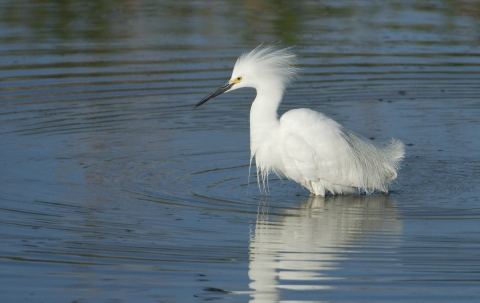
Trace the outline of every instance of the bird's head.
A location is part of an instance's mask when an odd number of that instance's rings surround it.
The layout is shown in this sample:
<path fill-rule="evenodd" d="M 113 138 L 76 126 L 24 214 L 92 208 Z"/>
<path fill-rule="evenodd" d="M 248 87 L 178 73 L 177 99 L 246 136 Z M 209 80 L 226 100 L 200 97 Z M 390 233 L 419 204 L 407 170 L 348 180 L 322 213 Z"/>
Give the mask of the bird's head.
<path fill-rule="evenodd" d="M 273 46 L 260 46 L 250 52 L 241 55 L 238 59 L 234 67 L 231 78 L 226 84 L 222 86 L 213 93 L 204 98 L 194 106 L 197 107 L 211 99 L 223 93 L 245 87 L 251 87 L 257 89 L 261 86 L 270 83 L 278 85 L 283 89 L 296 74 L 295 60 L 296 56 L 290 52 L 290 48 L 281 49 L 277 49 Z"/>

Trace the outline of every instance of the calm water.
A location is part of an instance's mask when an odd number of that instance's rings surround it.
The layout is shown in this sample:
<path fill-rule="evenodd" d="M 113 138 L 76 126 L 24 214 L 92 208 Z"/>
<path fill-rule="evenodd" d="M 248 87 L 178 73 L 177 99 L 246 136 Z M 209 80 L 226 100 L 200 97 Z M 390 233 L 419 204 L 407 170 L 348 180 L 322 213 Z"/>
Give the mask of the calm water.
<path fill-rule="evenodd" d="M 477 1 L 304 1 L 277 3 L 270 1 L 79 1 L 6 1 L 0 1 L 0 302 L 203 302 L 479 302 L 480 296 L 480 7 Z M 249 89 L 224 95 L 193 111 L 193 105 L 228 79 L 237 56 L 263 42 L 296 45 L 302 76 L 289 88 L 280 111 L 306 106 L 321 111 L 353 130 L 378 142 L 395 136 L 406 143 L 406 155 L 395 190 L 389 195 L 315 198 L 296 184 L 271 177 L 269 198 L 260 196 L 253 173 L 249 178 L 248 111 L 255 92 Z"/>

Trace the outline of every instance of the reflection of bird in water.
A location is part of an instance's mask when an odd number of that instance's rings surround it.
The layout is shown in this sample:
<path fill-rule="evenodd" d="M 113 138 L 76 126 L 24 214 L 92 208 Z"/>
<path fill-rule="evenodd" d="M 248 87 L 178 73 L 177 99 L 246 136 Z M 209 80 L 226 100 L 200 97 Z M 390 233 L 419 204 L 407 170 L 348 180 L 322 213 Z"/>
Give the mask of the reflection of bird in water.
<path fill-rule="evenodd" d="M 329 277 L 329 272 L 341 268 L 341 260 L 346 257 L 338 254 L 347 250 L 356 250 L 359 240 L 371 233 L 380 231 L 388 235 L 397 235 L 401 233 L 401 226 L 399 221 L 394 219 L 395 207 L 395 202 L 391 196 L 379 195 L 371 196 L 348 196 L 322 197 L 311 196 L 297 209 L 290 209 L 273 221 L 268 219 L 268 207 L 262 208 L 250 238 L 250 253 L 249 276 L 251 280 L 250 286 L 252 290 L 250 302 L 279 302 L 281 294 L 280 289 L 300 290 L 310 290 L 329 289 L 333 288 L 329 282 L 334 277 Z"/>
<path fill-rule="evenodd" d="M 277 50 L 271 47 L 258 47 L 249 53 L 243 55 L 237 60 L 230 80 L 216 91 L 198 102 L 195 107 L 199 106 L 222 93 L 244 87 L 256 88 L 257 95 L 251 107 L 250 117 L 251 159 L 255 158 L 258 176 L 262 178 L 264 186 L 270 172 L 285 176 L 299 183 L 315 195 L 324 196 L 326 192 L 337 194 L 360 192 L 372 193 L 376 190 L 388 193 L 390 183 L 396 179 L 400 161 L 404 155 L 403 142 L 393 139 L 387 144 L 379 146 L 360 136 L 344 128 L 333 120 L 318 112 L 307 109 L 296 109 L 288 111 L 278 120 L 277 112 L 286 85 L 295 74 L 294 60 L 295 56 L 286 49 Z"/>

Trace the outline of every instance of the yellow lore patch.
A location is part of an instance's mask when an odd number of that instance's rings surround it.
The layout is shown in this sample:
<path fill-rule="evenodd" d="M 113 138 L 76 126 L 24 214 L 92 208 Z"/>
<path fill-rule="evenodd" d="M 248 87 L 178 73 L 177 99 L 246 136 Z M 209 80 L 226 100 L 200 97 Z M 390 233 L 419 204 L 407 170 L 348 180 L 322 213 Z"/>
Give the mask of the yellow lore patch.
<path fill-rule="evenodd" d="M 239 76 L 234 79 L 229 80 L 229 82 L 227 83 L 232 84 L 237 84 L 241 82 L 242 81 L 242 77 L 240 76 Z"/>

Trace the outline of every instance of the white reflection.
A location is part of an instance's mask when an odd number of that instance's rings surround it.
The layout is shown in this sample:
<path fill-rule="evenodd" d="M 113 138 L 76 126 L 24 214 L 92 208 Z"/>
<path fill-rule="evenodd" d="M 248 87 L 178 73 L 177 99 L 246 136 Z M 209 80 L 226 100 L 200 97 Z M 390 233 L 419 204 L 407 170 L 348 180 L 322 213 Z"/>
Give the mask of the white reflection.
<path fill-rule="evenodd" d="M 340 268 L 342 259 L 341 252 L 354 250 L 365 241 L 358 241 L 364 238 L 369 234 L 378 233 L 390 235 L 397 235 L 401 233 L 401 223 L 395 219 L 395 203 L 392 196 L 376 195 L 372 196 L 350 196 L 320 197 L 312 196 L 307 199 L 296 209 L 289 209 L 281 215 L 269 220 L 268 206 L 264 204 L 259 210 L 255 226 L 250 235 L 250 256 L 249 273 L 251 293 L 251 302 L 276 302 L 280 300 L 280 289 L 303 290 L 332 289 L 325 280 L 332 281 L 334 277 L 329 277 L 329 271 Z"/>

